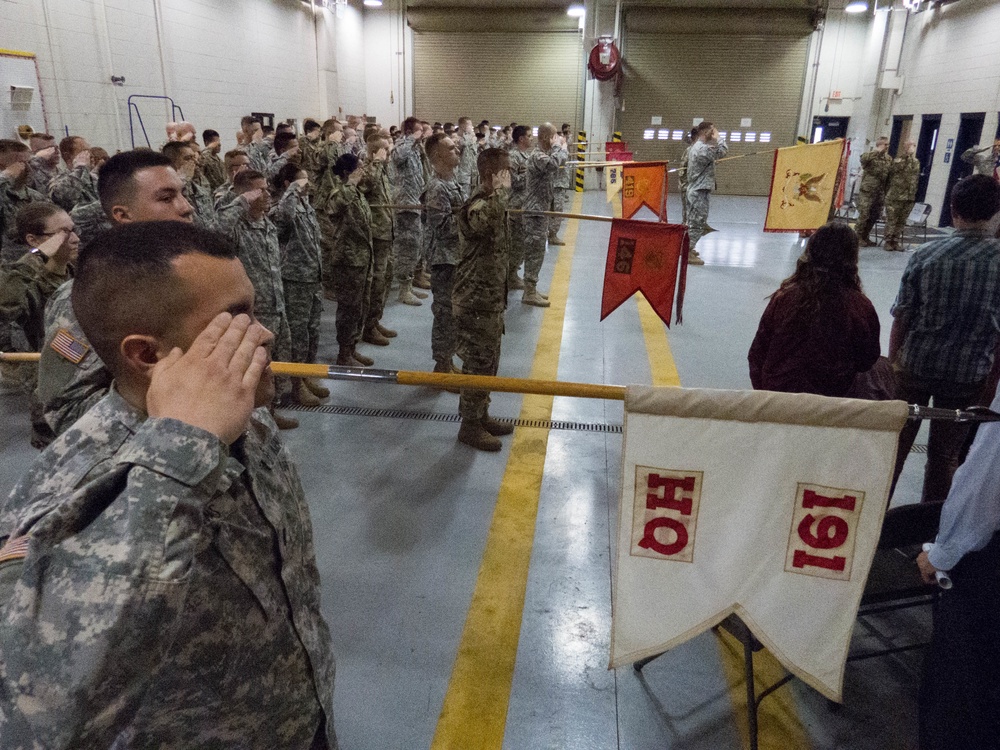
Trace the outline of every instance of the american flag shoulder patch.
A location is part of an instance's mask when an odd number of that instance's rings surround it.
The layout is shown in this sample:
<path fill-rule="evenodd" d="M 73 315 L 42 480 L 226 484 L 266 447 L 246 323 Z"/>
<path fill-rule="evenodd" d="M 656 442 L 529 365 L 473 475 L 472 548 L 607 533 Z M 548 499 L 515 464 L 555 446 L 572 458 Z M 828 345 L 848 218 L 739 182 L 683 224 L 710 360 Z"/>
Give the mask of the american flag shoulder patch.
<path fill-rule="evenodd" d="M 53 350 L 74 364 L 79 364 L 86 355 L 90 347 L 77 339 L 66 328 L 60 328 L 50 345 Z"/>
<path fill-rule="evenodd" d="M 9 539 L 0 549 L 0 564 L 12 560 L 24 559 L 27 555 L 29 543 L 31 538 L 30 535 L 23 535 L 19 537 Z"/>

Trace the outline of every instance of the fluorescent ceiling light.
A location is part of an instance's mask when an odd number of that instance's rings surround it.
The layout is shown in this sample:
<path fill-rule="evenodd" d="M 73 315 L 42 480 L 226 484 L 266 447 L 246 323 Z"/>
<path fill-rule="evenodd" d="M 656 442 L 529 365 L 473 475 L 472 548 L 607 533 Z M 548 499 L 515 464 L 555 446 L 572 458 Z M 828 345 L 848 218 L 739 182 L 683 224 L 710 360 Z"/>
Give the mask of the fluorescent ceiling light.
<path fill-rule="evenodd" d="M 363 2 L 364 6 L 371 7 L 382 7 L 384 1 L 380 0 L 364 0 Z"/>
<path fill-rule="evenodd" d="M 570 5 L 567 11 L 567 15 L 579 18 L 585 16 L 585 7 L 582 5 Z"/>
<path fill-rule="evenodd" d="M 844 9 L 845 12 L 854 14 L 867 12 L 868 8 L 868 3 L 863 0 L 854 0 L 848 3 Z"/>

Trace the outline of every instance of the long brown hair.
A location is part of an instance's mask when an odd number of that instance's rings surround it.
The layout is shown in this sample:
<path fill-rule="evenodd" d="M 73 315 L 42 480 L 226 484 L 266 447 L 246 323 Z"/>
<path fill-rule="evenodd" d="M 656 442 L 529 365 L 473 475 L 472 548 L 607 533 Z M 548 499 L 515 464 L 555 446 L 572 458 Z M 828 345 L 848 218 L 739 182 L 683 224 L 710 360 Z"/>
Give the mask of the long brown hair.
<path fill-rule="evenodd" d="M 805 250 L 797 261 L 795 272 L 783 281 L 772 297 L 795 291 L 798 299 L 793 312 L 813 316 L 822 310 L 825 301 L 848 291 L 863 291 L 858 271 L 859 241 L 856 233 L 847 225 L 841 222 L 829 222 L 819 229 L 809 238 Z"/>

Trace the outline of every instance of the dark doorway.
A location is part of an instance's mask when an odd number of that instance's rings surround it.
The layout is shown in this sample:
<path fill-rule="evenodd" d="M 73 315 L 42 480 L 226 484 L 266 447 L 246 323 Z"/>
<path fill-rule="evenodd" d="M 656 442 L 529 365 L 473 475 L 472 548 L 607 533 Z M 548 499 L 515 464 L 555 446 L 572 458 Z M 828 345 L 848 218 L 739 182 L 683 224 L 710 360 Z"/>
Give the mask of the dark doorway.
<path fill-rule="evenodd" d="M 940 114 L 922 116 L 921 126 L 916 155 L 921 165 L 921 170 L 916 197 L 916 202 L 923 202 L 925 198 L 940 128 L 941 118 Z"/>
<path fill-rule="evenodd" d="M 961 156 L 967 149 L 977 146 L 982 133 L 985 117 L 985 113 L 962 114 L 954 149 L 951 151 L 952 156 L 948 181 L 940 215 L 939 226 L 943 227 L 952 225 L 950 205 L 950 194 L 955 184 L 961 179 L 971 174 L 974 166 L 961 160 Z"/>
<path fill-rule="evenodd" d="M 847 128 L 850 117 L 814 117 L 812 126 L 813 130 L 811 142 L 831 141 L 840 138 L 846 138 Z"/>
<path fill-rule="evenodd" d="M 900 154 L 899 148 L 900 144 L 911 140 L 911 134 L 913 119 L 913 115 L 898 115 L 893 117 L 893 123 L 890 138 L 889 153 L 895 157 Z"/>

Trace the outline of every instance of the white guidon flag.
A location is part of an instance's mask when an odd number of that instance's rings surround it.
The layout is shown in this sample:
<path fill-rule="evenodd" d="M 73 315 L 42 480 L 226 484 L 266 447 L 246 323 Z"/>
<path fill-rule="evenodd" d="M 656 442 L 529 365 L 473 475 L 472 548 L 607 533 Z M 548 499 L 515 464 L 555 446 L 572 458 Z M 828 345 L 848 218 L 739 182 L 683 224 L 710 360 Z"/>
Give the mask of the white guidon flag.
<path fill-rule="evenodd" d="M 844 666 L 857 609 L 879 537 L 894 465 L 898 434 L 907 417 L 908 406 L 902 401 L 878 402 L 784 393 L 629 387 L 627 395 L 610 666 L 616 667 L 662 652 L 696 636 L 735 612 L 785 667 L 830 699 L 840 701 Z"/>

